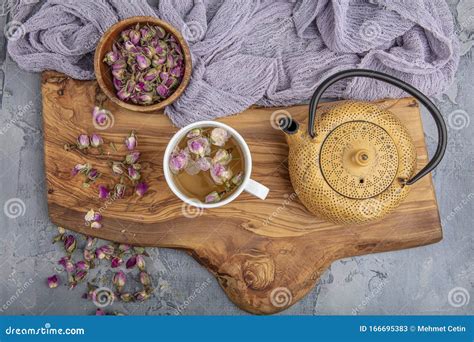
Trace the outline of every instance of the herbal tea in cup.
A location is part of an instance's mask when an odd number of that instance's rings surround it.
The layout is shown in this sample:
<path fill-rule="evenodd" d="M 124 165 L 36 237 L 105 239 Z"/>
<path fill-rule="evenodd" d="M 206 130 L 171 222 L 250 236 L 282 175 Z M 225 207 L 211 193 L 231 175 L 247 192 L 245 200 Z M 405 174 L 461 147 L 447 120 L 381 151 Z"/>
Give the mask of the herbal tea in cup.
<path fill-rule="evenodd" d="M 232 128 L 222 123 L 211 121 L 205 121 L 190 125 L 182 129 L 173 137 L 168 146 L 164 158 L 164 169 L 165 177 L 172 191 L 185 202 L 198 207 L 211 208 L 221 206 L 233 200 L 244 190 L 264 199 L 268 193 L 268 188 L 250 179 L 251 167 L 251 156 L 247 145 L 241 136 Z"/>

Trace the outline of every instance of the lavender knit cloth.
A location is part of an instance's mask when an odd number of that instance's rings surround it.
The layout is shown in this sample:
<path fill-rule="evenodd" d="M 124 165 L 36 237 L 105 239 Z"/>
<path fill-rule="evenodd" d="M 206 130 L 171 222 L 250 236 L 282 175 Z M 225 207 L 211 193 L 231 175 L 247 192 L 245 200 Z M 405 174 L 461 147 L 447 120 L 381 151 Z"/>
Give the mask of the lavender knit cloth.
<path fill-rule="evenodd" d="M 155 8 L 143 0 L 43 0 L 40 11 L 33 11 L 32 0 L 22 0 L 14 11 L 13 20 L 23 22 L 24 35 L 21 39 L 9 41 L 8 50 L 13 59 L 24 69 L 32 71 L 57 70 L 79 79 L 94 79 L 92 56 L 100 36 L 114 23 L 129 16 L 144 15 L 156 16 L 169 22 L 180 30 L 189 43 L 193 57 L 193 72 L 191 82 L 183 95 L 173 105 L 166 107 L 166 113 L 176 125 L 182 126 L 198 120 L 211 119 L 241 112 L 251 105 L 278 106 L 291 105 L 307 101 L 319 83 L 328 76 L 338 71 L 350 68 L 366 68 L 386 72 L 398 77 L 415 86 L 428 95 L 435 95 L 446 89 L 453 80 L 459 59 L 458 47 L 450 11 L 444 0 L 315 0 L 283 1 L 211 0 L 161 0 Z M 360 78 L 338 83 L 329 89 L 326 95 L 332 97 L 371 99 L 403 96 L 400 90 L 376 81 Z"/>

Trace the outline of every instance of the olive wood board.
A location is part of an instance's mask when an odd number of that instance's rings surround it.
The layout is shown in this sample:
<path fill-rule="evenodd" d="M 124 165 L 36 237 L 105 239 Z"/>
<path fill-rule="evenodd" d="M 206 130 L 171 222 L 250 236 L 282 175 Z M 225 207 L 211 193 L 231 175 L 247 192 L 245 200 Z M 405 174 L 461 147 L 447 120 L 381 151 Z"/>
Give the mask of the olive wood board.
<path fill-rule="evenodd" d="M 246 139 L 253 157 L 252 178 L 270 188 L 269 197 L 263 201 L 243 192 L 234 202 L 223 207 L 210 210 L 196 210 L 183 204 L 169 189 L 163 176 L 162 159 L 167 143 L 177 129 L 163 113 L 139 113 L 126 110 L 107 100 L 102 105 L 113 113 L 113 126 L 101 131 L 93 125 L 91 113 L 93 106 L 104 99 L 95 81 L 77 81 L 55 72 L 44 72 L 42 79 L 45 166 L 47 183 L 47 195 L 50 219 L 56 224 L 84 234 L 118 242 L 136 245 L 185 249 L 215 276 L 230 299 L 241 308 L 254 314 L 272 314 L 285 309 L 297 302 L 311 290 L 322 273 L 334 261 L 340 258 L 421 246 L 442 240 L 442 232 L 436 199 L 430 175 L 415 184 L 407 198 L 397 210 L 379 222 L 355 226 L 341 226 L 320 220 L 308 212 L 295 195 L 290 183 L 286 161 L 288 150 L 284 135 L 271 124 L 272 113 L 278 108 L 251 108 L 239 114 L 219 120 L 235 128 Z M 104 202 L 98 199 L 97 184 L 114 184 L 107 160 L 121 160 L 126 153 L 123 141 L 132 128 L 136 130 L 143 169 L 141 174 L 151 187 L 144 197 L 130 196 L 124 199 Z M 398 116 L 407 127 L 416 145 L 418 170 L 427 163 L 428 158 L 418 103 L 411 98 L 377 102 Z M 74 142 L 80 133 L 99 133 L 105 141 L 105 154 L 95 152 L 65 151 L 64 144 Z M 71 169 L 75 164 L 89 162 L 104 175 L 89 188 L 82 188 L 82 176 L 71 176 Z M 102 208 L 103 228 L 92 229 L 84 225 L 84 214 L 91 208 Z M 307 119 L 307 105 L 284 108 L 293 118 L 301 122 Z M 114 142 L 117 152 L 107 146 L 109 142 Z"/>

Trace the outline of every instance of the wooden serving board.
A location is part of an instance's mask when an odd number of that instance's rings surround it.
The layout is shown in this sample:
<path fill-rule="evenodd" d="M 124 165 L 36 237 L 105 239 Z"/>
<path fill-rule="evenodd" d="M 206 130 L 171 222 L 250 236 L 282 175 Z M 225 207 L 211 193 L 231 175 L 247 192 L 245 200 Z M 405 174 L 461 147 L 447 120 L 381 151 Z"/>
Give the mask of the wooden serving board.
<path fill-rule="evenodd" d="M 267 200 L 263 201 L 244 193 L 236 201 L 222 208 L 202 211 L 193 211 L 172 194 L 165 182 L 162 167 L 162 158 L 167 142 L 177 130 L 165 115 L 136 113 L 121 109 L 108 100 L 103 105 L 115 115 L 113 127 L 100 131 L 93 127 L 91 111 L 100 93 L 95 81 L 76 81 L 54 72 L 45 72 L 42 82 L 45 157 L 49 212 L 54 223 L 87 235 L 134 245 L 180 248 L 188 251 L 215 276 L 231 300 L 242 309 L 257 314 L 270 314 L 283 310 L 299 300 L 310 291 L 321 274 L 332 262 L 340 258 L 425 245 L 442 240 L 442 231 L 431 176 L 427 176 L 416 184 L 400 208 L 380 222 L 358 226 L 343 227 L 319 220 L 307 211 L 293 192 L 290 182 L 286 162 L 288 150 L 283 134 L 272 127 L 270 117 L 276 108 L 252 108 L 240 114 L 221 120 L 239 131 L 249 145 L 254 161 L 252 178 L 271 189 Z M 81 177 L 72 177 L 70 171 L 74 164 L 88 162 L 105 173 L 98 184 L 113 182 L 106 162 L 111 156 L 120 159 L 126 154 L 122 139 L 134 128 L 138 134 L 144 178 L 150 183 L 150 190 L 142 199 L 134 196 L 107 204 L 97 198 L 97 185 L 83 190 Z M 417 148 L 419 170 L 428 161 L 418 104 L 415 100 L 408 98 L 379 102 L 396 114 L 408 128 Z M 78 134 L 99 132 L 106 142 L 113 141 L 119 149 L 111 155 L 85 154 L 78 151 L 67 152 L 62 148 L 66 142 L 74 142 Z M 84 225 L 84 215 L 90 207 L 96 210 L 105 206 L 102 229 L 93 230 Z M 296 120 L 305 121 L 307 116 L 307 105 L 286 108 Z"/>

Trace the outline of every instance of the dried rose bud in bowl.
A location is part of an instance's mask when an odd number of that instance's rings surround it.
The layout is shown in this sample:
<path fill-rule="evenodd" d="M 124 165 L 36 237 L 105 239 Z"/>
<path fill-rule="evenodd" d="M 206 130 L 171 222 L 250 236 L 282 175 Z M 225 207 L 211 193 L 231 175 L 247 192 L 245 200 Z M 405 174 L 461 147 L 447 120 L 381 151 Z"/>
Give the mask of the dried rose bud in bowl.
<path fill-rule="evenodd" d="M 191 73 L 191 57 L 187 43 L 178 31 L 168 23 L 152 17 L 144 17 L 140 16 L 127 19 L 119 22 L 111 27 L 103 36 L 98 44 L 94 59 L 95 72 L 98 84 L 104 93 L 115 103 L 126 109 L 142 112 L 150 112 L 159 110 L 175 101 L 183 92 L 189 81 Z"/>

